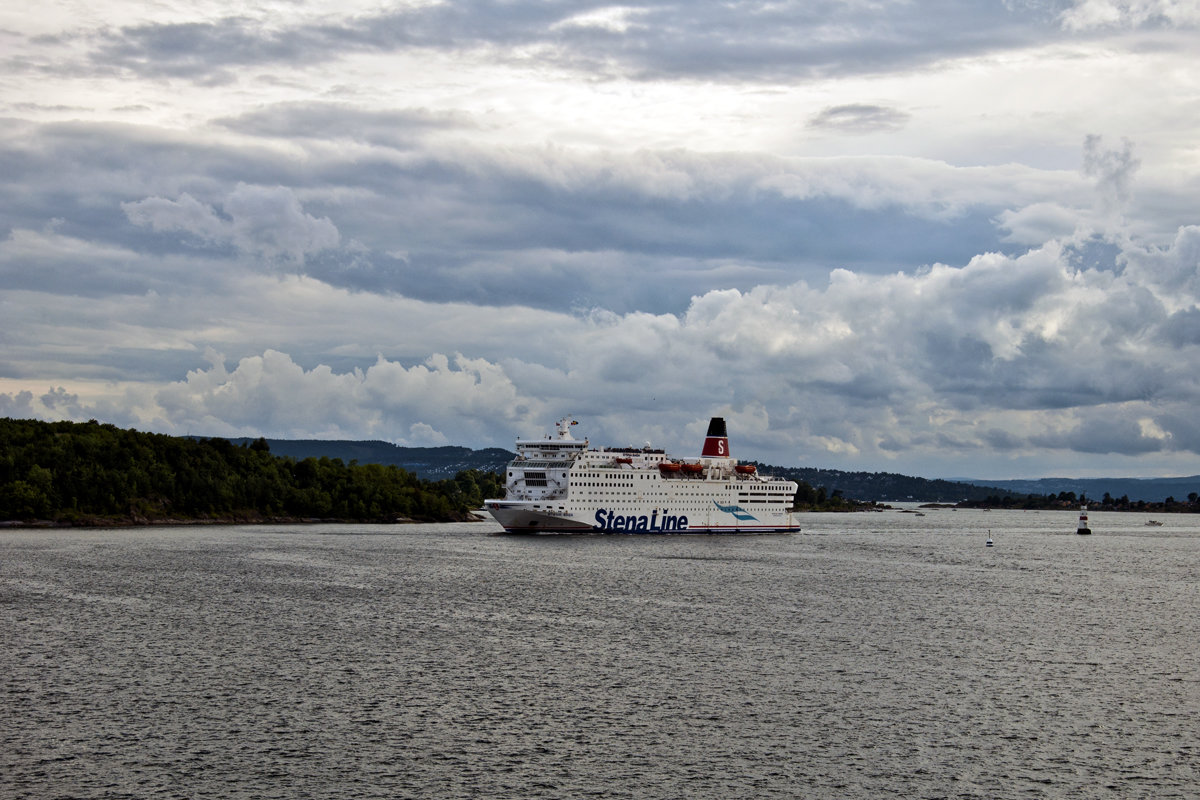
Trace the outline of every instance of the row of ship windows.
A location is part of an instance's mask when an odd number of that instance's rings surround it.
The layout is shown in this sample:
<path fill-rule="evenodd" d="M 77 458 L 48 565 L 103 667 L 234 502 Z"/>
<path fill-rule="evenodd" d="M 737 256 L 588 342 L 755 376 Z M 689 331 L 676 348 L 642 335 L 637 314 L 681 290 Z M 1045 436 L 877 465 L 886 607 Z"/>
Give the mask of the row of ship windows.
<path fill-rule="evenodd" d="M 738 498 L 747 501 L 757 499 L 768 500 L 789 500 L 789 494 L 781 492 L 739 492 Z M 571 485 L 577 488 L 601 487 L 607 489 L 634 488 L 634 483 L 621 483 L 609 481 L 594 482 L 588 481 L 575 481 Z M 525 477 L 526 486 L 544 486 L 548 485 L 545 479 Z M 710 495 L 712 490 L 705 490 L 675 493 L 679 495 Z"/>
<path fill-rule="evenodd" d="M 688 496 L 713 497 L 713 493 L 709 491 L 698 491 L 676 492 L 645 490 L 634 492 L 625 492 L 609 491 L 615 488 L 634 488 L 630 485 L 619 486 L 615 485 L 602 485 L 605 491 L 584 491 L 583 487 L 590 486 L 586 484 L 573 484 L 572 488 L 578 490 L 580 494 L 644 494 L 645 496 L 680 497 Z M 761 501 L 776 500 L 784 500 L 789 499 L 784 495 L 780 495 L 769 498 L 761 498 Z M 740 500 L 753 501 L 758 499 L 739 497 Z"/>
<path fill-rule="evenodd" d="M 612 486 L 625 486 L 630 487 L 634 484 L 605 482 L 603 483 L 579 483 L 577 479 L 582 478 L 607 478 L 611 476 L 595 473 L 580 473 L 572 477 L 572 485 L 579 485 Z M 659 476 L 649 474 L 645 475 L 636 475 L 628 477 L 635 477 L 642 480 L 653 480 L 660 479 Z M 733 490 L 738 488 L 736 485 L 726 484 L 722 487 L 727 490 Z"/>
<path fill-rule="evenodd" d="M 690 509 L 710 510 L 714 508 L 712 502 L 702 501 L 670 501 L 663 504 L 673 510 L 679 510 L 684 511 Z M 586 500 L 578 501 L 576 508 L 598 508 L 605 507 L 607 497 L 603 500 Z"/>

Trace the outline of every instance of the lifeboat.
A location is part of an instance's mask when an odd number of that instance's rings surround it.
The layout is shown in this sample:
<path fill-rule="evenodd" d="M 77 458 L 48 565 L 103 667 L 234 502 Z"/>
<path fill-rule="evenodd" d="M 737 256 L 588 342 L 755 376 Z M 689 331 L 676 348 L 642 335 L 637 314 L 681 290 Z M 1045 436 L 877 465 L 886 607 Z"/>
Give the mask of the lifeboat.
<path fill-rule="evenodd" d="M 664 461 L 658 465 L 660 471 L 665 474 L 674 474 L 680 472 L 681 466 L 679 463 Z"/>
<path fill-rule="evenodd" d="M 685 463 L 681 465 L 681 467 L 683 473 L 691 475 L 696 475 L 703 472 L 703 465 L 699 463 Z"/>
<path fill-rule="evenodd" d="M 632 464 L 632 457 L 617 457 L 613 460 L 619 464 Z"/>
<path fill-rule="evenodd" d="M 748 475 L 756 473 L 756 467 L 753 465 L 746 464 L 748 465 L 736 465 L 734 470 L 738 473 Z"/>

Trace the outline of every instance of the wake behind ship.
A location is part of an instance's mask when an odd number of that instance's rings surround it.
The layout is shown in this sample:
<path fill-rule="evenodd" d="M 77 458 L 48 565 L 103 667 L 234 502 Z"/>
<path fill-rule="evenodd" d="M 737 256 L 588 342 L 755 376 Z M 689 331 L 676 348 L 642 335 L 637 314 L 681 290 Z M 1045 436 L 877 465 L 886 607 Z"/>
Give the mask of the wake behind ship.
<path fill-rule="evenodd" d="M 578 423 L 565 417 L 557 423 L 557 435 L 516 441 L 517 456 L 507 467 L 505 499 L 486 499 L 485 507 L 508 533 L 622 533 L 626 534 L 701 533 L 789 533 L 801 530 L 790 511 L 797 488 L 796 482 L 759 475 L 753 465 L 743 465 L 731 457 L 724 418 L 714 417 L 710 422 L 701 456 L 679 460 L 652 448 L 589 448 L 588 440 L 575 440 L 569 429 Z"/>

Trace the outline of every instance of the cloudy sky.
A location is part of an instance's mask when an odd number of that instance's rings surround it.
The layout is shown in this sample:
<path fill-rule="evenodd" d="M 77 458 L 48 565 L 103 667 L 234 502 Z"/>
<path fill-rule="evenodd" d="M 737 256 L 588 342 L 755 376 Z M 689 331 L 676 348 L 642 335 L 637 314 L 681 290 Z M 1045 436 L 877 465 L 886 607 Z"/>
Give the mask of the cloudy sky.
<path fill-rule="evenodd" d="M 571 414 L 595 444 L 655 444 L 682 455 L 696 453 L 709 416 L 727 417 L 735 455 L 772 463 L 941 477 L 1142 476 L 1200 474 L 1200 3 L 1195 0 L 793 0 L 727 3 L 437 0 L 46 1 L 0 8 L 0 416 L 102 421 L 170 434 L 383 439 L 404 445 L 504 446 Z"/>

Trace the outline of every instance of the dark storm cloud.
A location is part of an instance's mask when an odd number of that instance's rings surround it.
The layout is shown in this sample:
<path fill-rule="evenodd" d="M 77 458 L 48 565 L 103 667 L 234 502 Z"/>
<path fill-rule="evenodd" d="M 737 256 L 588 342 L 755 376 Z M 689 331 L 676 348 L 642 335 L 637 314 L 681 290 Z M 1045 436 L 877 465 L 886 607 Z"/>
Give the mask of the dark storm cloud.
<path fill-rule="evenodd" d="M 945 2 L 915 4 L 899 2 L 857 4 L 840 2 L 703 4 L 655 2 L 621 4 L 624 14 L 618 26 L 591 23 L 580 15 L 612 8 L 607 4 L 498 3 L 478 1 L 435 4 L 352 19 L 342 23 L 278 27 L 244 17 L 230 17 L 213 22 L 131 26 L 103 33 L 90 58 L 98 69 L 124 69 L 144 76 L 185 77 L 212 84 L 230 80 L 238 68 L 273 64 L 310 65 L 358 51 L 391 52 L 416 48 L 485 51 L 498 60 L 518 61 L 534 58 L 596 74 L 611 73 L 645 78 L 728 77 L 780 79 L 827 73 L 857 73 L 910 67 L 964 54 L 986 52 L 1054 34 L 1054 14 L 1028 5 Z"/>

